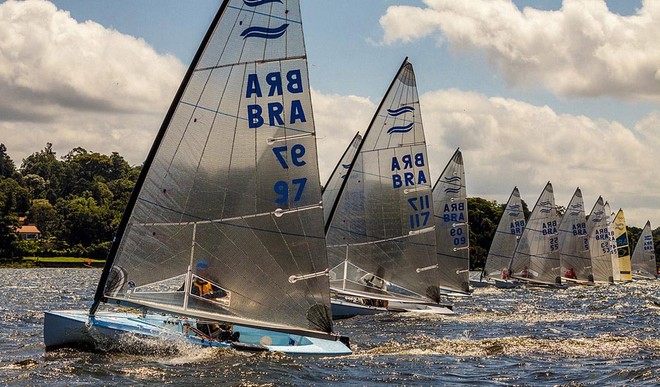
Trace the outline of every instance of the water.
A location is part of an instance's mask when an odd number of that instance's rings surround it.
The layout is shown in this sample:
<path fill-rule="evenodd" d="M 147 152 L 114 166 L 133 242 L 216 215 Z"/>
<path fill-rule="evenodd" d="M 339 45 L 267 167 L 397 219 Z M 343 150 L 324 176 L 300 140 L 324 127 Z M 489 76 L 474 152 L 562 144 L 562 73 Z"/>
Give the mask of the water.
<path fill-rule="evenodd" d="M 579 287 L 563 290 L 518 289 L 514 290 L 478 289 L 472 299 L 455 299 L 456 316 L 424 317 L 403 314 L 372 316 L 344 320 L 336 324 L 335 330 L 351 337 L 354 355 L 343 357 L 299 357 L 276 354 L 247 354 L 231 350 L 202 349 L 186 346 L 141 352 L 143 347 L 133 347 L 122 353 L 86 352 L 66 349 L 45 353 L 42 342 L 43 309 L 88 309 L 100 272 L 96 269 L 0 269 L 0 385 L 125 385 L 129 384 L 158 385 L 228 384 L 233 385 L 315 385 L 337 383 L 364 385 L 382 384 L 431 385 L 479 384 L 484 385 L 660 385 L 660 281 L 647 281 L 607 287 Z"/>

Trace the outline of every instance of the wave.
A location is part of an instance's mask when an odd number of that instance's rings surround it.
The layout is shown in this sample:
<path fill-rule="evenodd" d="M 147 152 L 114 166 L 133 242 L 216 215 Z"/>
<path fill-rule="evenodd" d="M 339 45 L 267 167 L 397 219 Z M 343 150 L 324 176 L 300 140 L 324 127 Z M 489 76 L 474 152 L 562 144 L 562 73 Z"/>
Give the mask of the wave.
<path fill-rule="evenodd" d="M 257 38 L 272 39 L 278 38 L 282 36 L 286 31 L 289 25 L 290 24 L 284 24 L 279 27 L 273 28 L 262 27 L 256 26 L 250 27 L 244 30 L 241 35 L 245 39 L 253 37 Z"/>

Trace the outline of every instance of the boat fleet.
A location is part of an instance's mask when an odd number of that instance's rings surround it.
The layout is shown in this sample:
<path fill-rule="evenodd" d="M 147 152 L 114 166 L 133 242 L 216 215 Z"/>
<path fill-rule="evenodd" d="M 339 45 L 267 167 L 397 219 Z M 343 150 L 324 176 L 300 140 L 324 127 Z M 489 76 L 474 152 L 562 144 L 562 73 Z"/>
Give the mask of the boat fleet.
<path fill-rule="evenodd" d="M 538 199 L 527 222 L 522 211 L 522 203 L 518 189 L 514 189 L 506 205 L 488 254 L 483 272 L 471 281 L 472 286 L 481 287 L 493 285 L 499 288 L 509 288 L 521 286 L 542 286 L 556 288 L 578 285 L 610 284 L 631 281 L 635 279 L 657 279 L 655 250 L 650 222 L 647 222 L 631 255 L 624 213 L 621 209 L 616 213 L 611 212 L 609 204 L 599 197 L 587 217 L 581 190 L 577 188 L 563 214 L 559 210 L 555 203 L 553 187 L 549 181 Z"/>
<path fill-rule="evenodd" d="M 314 122 L 299 0 L 224 0 L 212 22 L 157 133 L 121 222 L 89 310 L 45 311 L 44 340 L 47 350 L 62 347 L 97 347 L 132 337 L 157 338 L 202 346 L 303 354 L 343 355 L 351 353 L 349 339 L 333 331 L 333 320 L 377 313 L 454 314 L 451 297 L 469 297 L 473 286 L 517 287 L 521 284 L 558 287 L 570 284 L 608 283 L 655 277 L 655 259 L 649 222 L 631 259 L 622 210 L 612 219 L 608 205 L 599 199 L 587 219 L 579 188 L 562 218 L 556 210 L 552 186 L 548 182 L 527 221 L 524 216 L 519 191 L 514 189 L 495 235 L 481 280 L 469 281 L 469 232 L 464 163 L 461 151 L 457 149 L 436 181 L 432 181 L 414 71 L 407 58 L 403 61 L 364 133 L 354 135 L 325 185 L 320 183 Z"/>

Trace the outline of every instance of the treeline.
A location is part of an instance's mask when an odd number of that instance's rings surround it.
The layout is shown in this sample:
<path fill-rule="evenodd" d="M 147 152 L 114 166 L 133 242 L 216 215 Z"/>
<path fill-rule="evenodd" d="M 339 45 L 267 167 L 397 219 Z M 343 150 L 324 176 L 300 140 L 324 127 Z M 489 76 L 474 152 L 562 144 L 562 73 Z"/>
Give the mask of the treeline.
<path fill-rule="evenodd" d="M 140 167 L 131 166 L 116 152 L 108 156 L 76 147 L 58 159 L 49 142 L 44 149 L 25 158 L 18 169 L 9 156 L 4 145 L 0 143 L 0 261 L 19 261 L 25 256 L 69 256 L 102 259 L 106 258 L 112 240 L 140 171 Z M 471 270 L 482 268 L 505 205 L 475 197 L 468 199 Z M 21 240 L 14 231 L 19 227 L 19 218 L 25 218 L 23 224 L 35 224 L 42 233 L 42 239 L 38 241 Z M 639 227 L 628 226 L 632 250 L 642 231 Z M 653 231 L 657 258 L 660 254 L 660 227 Z M 531 211 L 523 200 L 523 209 L 527 219 Z"/>
<path fill-rule="evenodd" d="M 0 144 L 0 258 L 4 261 L 19 261 L 25 256 L 68 256 L 104 259 L 107 255 L 113 237 L 140 171 L 140 167 L 132 167 L 117 153 L 105 155 L 79 148 L 75 148 L 59 159 L 49 142 L 44 149 L 26 157 L 18 169 L 7 153 L 6 145 Z M 21 240 L 14 230 L 19 228 L 19 218 L 24 218 L 22 223 L 36 225 L 43 235 L 40 241 Z"/>

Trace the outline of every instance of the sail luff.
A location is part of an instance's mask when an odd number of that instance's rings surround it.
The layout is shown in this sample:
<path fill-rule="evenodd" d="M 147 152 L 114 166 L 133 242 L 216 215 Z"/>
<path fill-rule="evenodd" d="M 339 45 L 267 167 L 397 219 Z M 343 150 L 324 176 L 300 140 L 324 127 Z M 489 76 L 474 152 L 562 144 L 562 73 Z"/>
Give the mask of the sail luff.
<path fill-rule="evenodd" d="M 620 280 L 628 282 L 632 280 L 632 273 L 630 257 L 630 251 L 629 240 L 627 231 L 627 227 L 623 210 L 620 208 L 615 217 L 613 224 L 616 243 L 619 266 Z"/>
<path fill-rule="evenodd" d="M 517 246 L 512 263 L 513 277 L 527 281 L 548 284 L 560 283 L 559 271 L 560 267 L 558 232 L 558 215 L 556 209 L 552 185 L 548 182 L 536 203 Z"/>
<path fill-rule="evenodd" d="M 348 177 L 348 171 L 357 153 L 362 138 L 358 132 L 353 138 L 337 163 L 331 175 L 329 176 L 327 181 L 322 190 L 322 197 L 324 209 L 324 224 L 328 223 L 331 211 L 339 197 L 341 188 L 344 180 Z M 346 171 L 342 174 L 342 169 Z"/>
<path fill-rule="evenodd" d="M 633 275 L 640 278 L 653 279 L 657 277 L 657 268 L 654 243 L 650 221 L 647 221 L 641 233 L 631 257 L 631 264 Z"/>
<path fill-rule="evenodd" d="M 142 187 L 146 179 L 149 169 L 152 164 L 154 159 L 181 98 L 209 41 L 230 0 L 224 0 L 221 5 L 203 38 L 192 60 L 169 108 L 153 143 L 143 165 L 117 229 L 102 273 L 97 288 L 89 314 L 94 315 L 100 303 L 104 298 L 104 290 L 121 242 L 121 239 L 128 225 L 131 215 L 139 196 Z"/>
<path fill-rule="evenodd" d="M 594 282 L 603 283 L 610 283 L 614 281 L 612 270 L 610 235 L 608 227 L 609 219 L 609 215 L 606 211 L 602 197 L 599 197 L 593 207 L 588 218 L 588 224 L 589 246 Z"/>
<path fill-rule="evenodd" d="M 591 264 L 590 247 L 587 229 L 583 198 L 581 190 L 577 188 L 567 207 L 565 212 L 559 224 L 560 270 L 562 278 L 585 282 L 593 282 L 593 274 Z"/>
<path fill-rule="evenodd" d="M 436 248 L 438 267 L 438 286 L 442 289 L 446 289 L 466 294 L 469 294 L 469 238 L 468 215 L 464 164 L 461 152 L 457 149 L 436 181 L 432 190 L 435 222 Z"/>
<path fill-rule="evenodd" d="M 517 187 L 514 187 L 513 191 L 508 199 L 492 241 L 484 267 L 484 276 L 494 279 L 507 279 L 510 274 L 513 256 L 521 236 L 525 227 L 525 219 L 520 194 Z"/>

